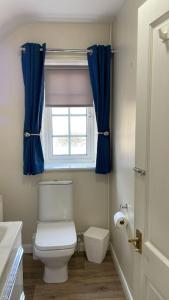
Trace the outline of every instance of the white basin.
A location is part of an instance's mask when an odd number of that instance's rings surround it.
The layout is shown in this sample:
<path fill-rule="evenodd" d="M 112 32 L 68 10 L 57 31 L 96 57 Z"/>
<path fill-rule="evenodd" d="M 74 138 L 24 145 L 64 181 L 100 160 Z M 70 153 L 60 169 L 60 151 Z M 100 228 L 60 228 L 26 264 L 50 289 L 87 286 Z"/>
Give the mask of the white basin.
<path fill-rule="evenodd" d="M 0 299 L 21 300 L 25 299 L 23 289 L 23 279 L 22 262 L 23 250 L 21 242 L 21 236 L 22 222 L 0 222 Z"/>
<path fill-rule="evenodd" d="M 1 277 L 6 266 L 13 250 L 13 247 L 15 243 L 17 235 L 21 230 L 22 226 L 22 222 L 0 222 L 0 283 L 1 281 Z"/>

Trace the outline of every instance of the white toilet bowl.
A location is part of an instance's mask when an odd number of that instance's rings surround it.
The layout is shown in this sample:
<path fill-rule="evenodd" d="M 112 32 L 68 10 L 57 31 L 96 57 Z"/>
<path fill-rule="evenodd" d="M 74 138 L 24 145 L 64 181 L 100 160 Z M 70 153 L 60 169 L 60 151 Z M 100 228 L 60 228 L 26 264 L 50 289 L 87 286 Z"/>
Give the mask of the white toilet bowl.
<path fill-rule="evenodd" d="M 70 221 L 70 222 L 59 221 L 57 222 L 40 222 L 37 227 L 37 231 L 35 241 L 35 247 L 34 245 L 35 254 L 44 264 L 45 268 L 44 269 L 44 274 L 43 278 L 45 282 L 50 283 L 58 283 L 66 281 L 68 278 L 68 269 L 67 265 L 69 260 L 74 253 L 77 239 L 76 236 L 76 232 L 74 222 Z"/>

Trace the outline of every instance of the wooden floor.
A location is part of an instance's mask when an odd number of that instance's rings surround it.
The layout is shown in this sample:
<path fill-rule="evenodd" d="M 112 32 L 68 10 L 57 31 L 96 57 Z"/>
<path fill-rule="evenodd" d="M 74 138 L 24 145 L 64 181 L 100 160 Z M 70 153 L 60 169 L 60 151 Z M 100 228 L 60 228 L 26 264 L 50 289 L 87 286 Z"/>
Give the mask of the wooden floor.
<path fill-rule="evenodd" d="M 77 255 L 73 256 L 69 264 L 69 278 L 67 282 L 58 284 L 48 284 L 44 283 L 42 279 L 43 271 L 43 267 L 40 261 L 33 261 L 31 254 L 24 254 L 24 289 L 26 297 L 26 300 L 47 300 L 51 299 L 68 300 L 105 300 L 109 299 L 116 300 L 125 300 L 121 285 L 118 277 L 113 265 L 110 255 L 107 256 L 104 262 L 100 265 L 88 262 L 84 255 L 79 256 Z"/>

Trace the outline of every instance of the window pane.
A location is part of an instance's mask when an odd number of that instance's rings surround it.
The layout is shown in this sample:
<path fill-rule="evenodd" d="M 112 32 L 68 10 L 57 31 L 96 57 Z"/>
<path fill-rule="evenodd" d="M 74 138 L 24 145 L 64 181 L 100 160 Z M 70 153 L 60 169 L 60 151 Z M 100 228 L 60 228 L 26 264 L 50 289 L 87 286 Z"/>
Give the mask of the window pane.
<path fill-rule="evenodd" d="M 66 116 L 53 116 L 52 119 L 53 135 L 68 135 L 68 117 Z"/>
<path fill-rule="evenodd" d="M 86 155 L 86 137 L 72 137 L 71 140 L 71 154 L 75 154 L 77 155 L 77 154 L 81 155 L 83 155 L 81 154 Z"/>
<path fill-rule="evenodd" d="M 71 109 L 70 107 L 70 112 L 71 114 L 75 114 L 86 115 L 86 107 L 72 107 Z"/>
<path fill-rule="evenodd" d="M 59 114 L 63 115 L 61 114 L 66 114 L 67 116 L 68 112 L 68 108 L 66 107 L 53 107 L 52 110 L 52 114 L 56 114 L 61 115 Z"/>
<path fill-rule="evenodd" d="M 53 140 L 53 155 L 65 155 L 69 154 L 68 138 L 66 137 L 54 137 Z"/>
<path fill-rule="evenodd" d="M 71 125 L 70 129 L 71 127 L 71 135 L 86 135 L 86 116 L 71 116 L 70 121 Z"/>

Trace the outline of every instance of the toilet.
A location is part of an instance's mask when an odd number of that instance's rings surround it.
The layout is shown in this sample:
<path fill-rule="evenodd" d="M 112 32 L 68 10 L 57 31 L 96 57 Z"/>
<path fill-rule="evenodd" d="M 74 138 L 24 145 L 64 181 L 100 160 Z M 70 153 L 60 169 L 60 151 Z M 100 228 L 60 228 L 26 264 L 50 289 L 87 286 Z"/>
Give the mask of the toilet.
<path fill-rule="evenodd" d="M 45 282 L 50 283 L 56 283 L 65 282 L 68 278 L 68 263 L 75 250 L 77 238 L 74 221 L 73 220 L 73 209 L 72 186 L 72 181 L 48 181 L 44 182 L 39 182 L 39 195 L 38 212 L 39 214 L 34 246 L 34 253 L 44 264 L 44 273 L 43 278 Z"/>

